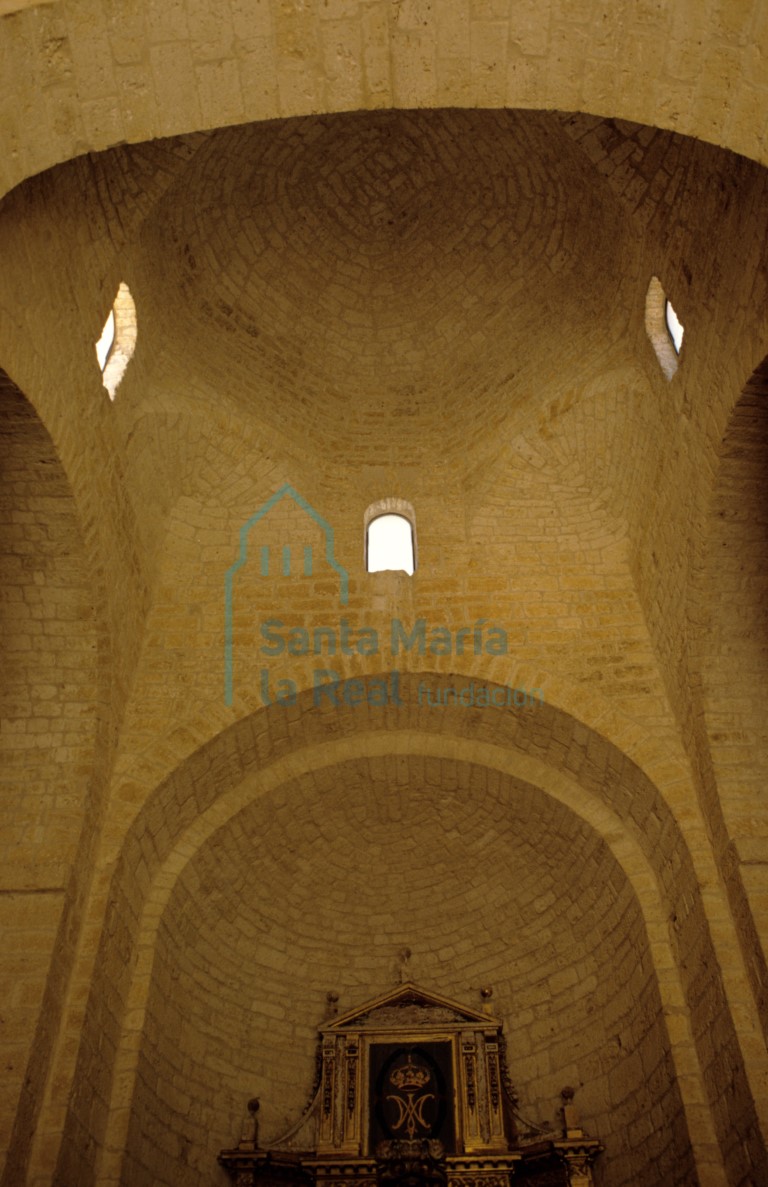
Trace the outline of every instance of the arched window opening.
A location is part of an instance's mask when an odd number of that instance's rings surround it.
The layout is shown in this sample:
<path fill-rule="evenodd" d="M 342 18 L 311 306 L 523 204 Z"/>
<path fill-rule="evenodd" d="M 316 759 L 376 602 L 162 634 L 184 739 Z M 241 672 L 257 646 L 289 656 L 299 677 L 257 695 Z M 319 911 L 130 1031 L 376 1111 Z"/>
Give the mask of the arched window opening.
<path fill-rule="evenodd" d="M 658 278 L 654 276 L 650 281 L 646 296 L 645 317 L 645 325 L 647 333 L 661 367 L 667 379 L 671 380 L 675 374 L 679 364 L 678 355 L 682 344 L 683 328 Z"/>
<path fill-rule="evenodd" d="M 136 306 L 127 284 L 121 283 L 100 337 L 95 346 L 97 358 L 102 374 L 102 383 L 113 401 L 116 391 L 124 375 L 135 348 L 137 335 Z"/>
<path fill-rule="evenodd" d="M 413 535 L 410 522 L 401 515 L 381 515 L 372 521 L 368 529 L 367 555 L 368 561 L 367 567 L 369 572 L 389 570 L 403 570 L 410 575 L 414 572 Z"/>
<path fill-rule="evenodd" d="M 380 501 L 369 508 L 365 515 L 366 535 L 366 568 L 368 572 L 393 571 L 403 571 L 410 575 L 414 573 L 416 565 L 416 552 L 413 508 L 403 500 L 393 498 Z"/>

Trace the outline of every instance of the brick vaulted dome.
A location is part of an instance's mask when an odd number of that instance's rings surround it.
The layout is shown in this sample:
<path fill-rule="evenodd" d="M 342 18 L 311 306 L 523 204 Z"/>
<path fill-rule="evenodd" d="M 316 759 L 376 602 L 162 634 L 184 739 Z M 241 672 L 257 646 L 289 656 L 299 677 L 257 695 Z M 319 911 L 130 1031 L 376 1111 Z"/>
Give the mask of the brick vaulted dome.
<path fill-rule="evenodd" d="M 537 375 L 556 351 L 567 368 L 583 367 L 584 343 L 599 325 L 608 336 L 627 251 L 618 204 L 554 116 L 506 112 L 386 112 L 300 119 L 220 131 L 211 136 L 147 221 L 142 269 L 168 353 L 179 352 L 205 375 L 218 374 L 222 400 L 236 399 L 275 425 L 299 424 L 308 441 L 320 439 L 372 461 L 391 448 L 403 462 L 425 458 L 436 447 L 460 457 L 480 437 L 536 405 Z"/>

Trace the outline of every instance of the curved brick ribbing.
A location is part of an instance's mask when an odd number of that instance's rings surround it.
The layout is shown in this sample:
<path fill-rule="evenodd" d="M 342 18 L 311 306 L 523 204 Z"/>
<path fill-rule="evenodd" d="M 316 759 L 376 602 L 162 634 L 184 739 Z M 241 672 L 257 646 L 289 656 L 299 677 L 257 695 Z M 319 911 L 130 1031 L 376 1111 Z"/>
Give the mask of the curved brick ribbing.
<path fill-rule="evenodd" d="M 202 0 L 157 12 L 143 7 L 117 10 L 100 0 L 85 0 L 73 9 L 18 0 L 7 5 L 0 48 L 0 76 L 8 81 L 2 97 L 4 188 L 75 154 L 112 145 L 253 120 L 265 120 L 317 111 L 343 111 L 389 107 L 511 107 L 610 112 L 621 118 L 678 130 L 766 161 L 768 148 L 762 114 L 766 106 L 766 85 L 762 63 L 768 24 L 762 4 L 692 8 L 679 4 L 635 11 L 576 0 L 566 8 L 549 2 L 511 9 L 505 1 L 469 5 L 409 3 L 371 7 L 365 0 L 343 0 L 301 7 L 248 0 L 231 8 L 213 9 Z"/>

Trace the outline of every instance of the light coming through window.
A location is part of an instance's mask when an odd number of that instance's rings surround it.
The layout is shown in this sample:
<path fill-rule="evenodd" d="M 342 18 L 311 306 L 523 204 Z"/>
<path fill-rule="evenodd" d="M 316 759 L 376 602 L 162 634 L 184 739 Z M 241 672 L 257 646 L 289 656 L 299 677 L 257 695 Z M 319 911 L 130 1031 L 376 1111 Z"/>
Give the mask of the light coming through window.
<path fill-rule="evenodd" d="M 375 572 L 387 570 L 400 570 L 412 575 L 414 571 L 414 555 L 413 532 L 411 524 L 405 517 L 393 514 L 385 514 L 373 519 L 368 526 L 367 543 L 367 572 Z"/>

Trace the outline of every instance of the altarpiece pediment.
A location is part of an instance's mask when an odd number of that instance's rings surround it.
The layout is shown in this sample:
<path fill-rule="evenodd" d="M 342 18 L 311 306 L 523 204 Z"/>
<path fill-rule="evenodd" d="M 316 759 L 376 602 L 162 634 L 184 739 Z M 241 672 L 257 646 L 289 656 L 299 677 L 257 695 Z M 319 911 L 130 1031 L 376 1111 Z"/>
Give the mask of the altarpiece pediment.
<path fill-rule="evenodd" d="M 240 1187 L 332 1187 L 342 1181 L 350 1187 L 511 1187 L 512 1180 L 548 1187 L 586 1187 L 593 1182 L 591 1165 L 602 1146 L 582 1132 L 565 1089 L 562 1131 L 530 1134 L 521 1131 L 516 1112 L 517 1099 L 508 1074 L 502 1023 L 488 1012 L 471 1008 L 408 982 L 319 1025 L 316 1081 L 308 1108 L 294 1127 L 267 1148 L 258 1145 L 257 1100 L 248 1104 L 253 1118 L 238 1146 L 221 1152 L 219 1159 Z"/>

